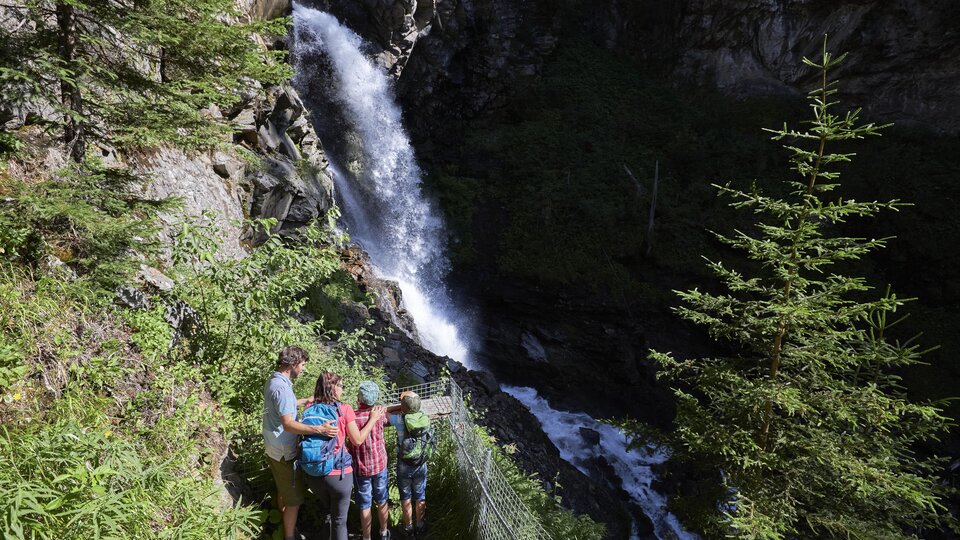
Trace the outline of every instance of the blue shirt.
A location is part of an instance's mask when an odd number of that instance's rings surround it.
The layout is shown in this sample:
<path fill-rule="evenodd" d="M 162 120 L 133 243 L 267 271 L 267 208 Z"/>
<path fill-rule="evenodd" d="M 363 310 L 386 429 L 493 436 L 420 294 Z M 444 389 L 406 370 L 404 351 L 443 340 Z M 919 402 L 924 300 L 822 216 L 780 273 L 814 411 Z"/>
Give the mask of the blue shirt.
<path fill-rule="evenodd" d="M 281 417 L 289 414 L 296 415 L 297 407 L 292 381 L 286 376 L 279 372 L 273 372 L 264 385 L 263 393 L 264 401 L 262 431 L 264 439 L 266 454 L 274 460 L 291 460 L 297 456 L 298 446 L 298 436 L 292 433 L 285 432 L 281 423 Z"/>
<path fill-rule="evenodd" d="M 389 414 L 389 424 L 396 428 L 398 447 L 398 452 L 399 454 L 400 446 L 405 436 L 405 429 L 404 416 L 401 412 L 401 414 Z"/>

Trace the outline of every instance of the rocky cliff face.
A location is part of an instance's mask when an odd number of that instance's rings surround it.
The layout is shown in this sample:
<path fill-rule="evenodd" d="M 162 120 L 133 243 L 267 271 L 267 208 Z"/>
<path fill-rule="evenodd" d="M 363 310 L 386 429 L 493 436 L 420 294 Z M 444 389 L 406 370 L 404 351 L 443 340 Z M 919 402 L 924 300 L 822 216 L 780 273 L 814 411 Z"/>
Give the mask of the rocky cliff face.
<path fill-rule="evenodd" d="M 508 94 L 511 84 L 520 76 L 537 74 L 544 59 L 555 48 L 562 25 L 561 15 L 550 2 L 503 0 L 309 0 L 304 4 L 332 13 L 365 39 L 373 48 L 372 54 L 398 79 L 398 92 L 404 100 L 413 132 L 434 127 L 436 123 L 472 116 L 498 106 Z"/>
<path fill-rule="evenodd" d="M 862 104 L 870 117 L 956 133 L 960 126 L 960 34 L 954 22 L 960 19 L 960 4 L 949 0 L 895 0 L 883 2 L 856 0 L 737 0 L 726 2 L 687 0 L 667 3 L 650 0 L 565 1 L 465 0 L 312 0 L 311 5 L 337 15 L 374 46 L 382 62 L 399 78 L 398 87 L 415 122 L 448 122 L 496 107 L 517 77 L 537 73 L 543 61 L 561 39 L 578 35 L 639 58 L 651 67 L 651 72 L 665 75 L 679 83 L 713 87 L 735 97 L 803 94 L 810 85 L 810 71 L 800 62 L 803 56 L 816 57 L 826 33 L 831 51 L 850 52 L 852 56 L 837 75 L 842 78 L 846 102 Z"/>
<path fill-rule="evenodd" d="M 949 0 L 898 0 L 879 2 L 856 0 L 743 0 L 723 3 L 706 0 L 687 0 L 678 12 L 667 13 L 673 51 L 672 76 L 678 81 L 711 86 L 736 97 L 806 92 L 811 85 L 811 70 L 801 63 L 803 57 L 817 58 L 826 34 L 830 51 L 851 53 L 838 73 L 847 102 L 861 104 L 870 117 L 954 132 L 960 129 L 960 36 L 955 23 L 960 19 L 960 4 Z M 643 44 L 643 33 L 633 34 L 624 26 L 623 38 L 646 51 L 663 50 L 655 43 Z"/>

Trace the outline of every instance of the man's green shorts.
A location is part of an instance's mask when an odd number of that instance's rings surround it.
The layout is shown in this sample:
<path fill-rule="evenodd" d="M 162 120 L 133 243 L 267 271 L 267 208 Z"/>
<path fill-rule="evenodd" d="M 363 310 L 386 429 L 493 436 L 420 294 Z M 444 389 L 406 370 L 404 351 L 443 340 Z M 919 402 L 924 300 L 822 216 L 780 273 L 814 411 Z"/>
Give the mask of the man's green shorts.
<path fill-rule="evenodd" d="M 275 460 L 269 456 L 265 456 L 274 478 L 277 488 L 278 494 L 281 499 L 284 506 L 300 506 L 305 501 L 306 485 L 306 479 L 302 469 L 298 467 L 295 474 L 294 469 L 294 465 L 295 459 L 279 461 Z"/>

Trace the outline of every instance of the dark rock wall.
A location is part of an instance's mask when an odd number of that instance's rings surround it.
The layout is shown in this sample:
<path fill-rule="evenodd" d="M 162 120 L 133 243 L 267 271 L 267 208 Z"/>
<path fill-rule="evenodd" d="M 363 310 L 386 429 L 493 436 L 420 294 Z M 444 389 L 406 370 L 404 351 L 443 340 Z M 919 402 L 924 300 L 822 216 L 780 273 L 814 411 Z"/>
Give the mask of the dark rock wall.
<path fill-rule="evenodd" d="M 833 0 L 758 0 L 723 3 L 709 0 L 689 0 L 676 29 L 678 54 L 673 73 L 677 80 L 712 85 L 734 96 L 764 95 L 807 91 L 815 74 L 800 61 L 804 56 L 816 59 L 821 49 L 824 35 L 828 35 L 830 51 L 849 52 L 850 56 L 837 73 L 848 103 L 862 104 L 870 117 L 906 124 L 917 124 L 955 133 L 960 126 L 960 3 L 950 0 L 837 1 Z"/>
<path fill-rule="evenodd" d="M 839 73 L 848 102 L 859 103 L 874 118 L 953 132 L 960 130 L 960 44 L 960 3 L 953 0 L 684 0 L 669 2 L 649 0 L 313 0 L 313 5 L 334 13 L 377 48 L 381 61 L 399 78 L 398 87 L 414 123 L 449 122 L 497 107 L 518 76 L 535 74 L 561 38 L 587 39 L 634 56 L 650 67 L 651 75 L 666 76 L 679 83 L 714 87 L 734 97 L 803 93 L 809 88 L 813 74 L 800 60 L 805 56 L 817 58 L 826 33 L 831 51 L 852 53 Z"/>

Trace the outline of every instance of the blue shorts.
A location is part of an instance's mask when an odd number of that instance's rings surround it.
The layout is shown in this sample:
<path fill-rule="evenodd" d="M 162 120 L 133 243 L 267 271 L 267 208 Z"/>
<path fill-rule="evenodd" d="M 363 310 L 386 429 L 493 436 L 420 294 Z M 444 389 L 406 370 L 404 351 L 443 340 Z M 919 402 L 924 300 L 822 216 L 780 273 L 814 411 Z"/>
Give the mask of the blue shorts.
<path fill-rule="evenodd" d="M 416 467 L 408 465 L 400 461 L 397 466 L 397 481 L 401 500 L 408 500 L 413 499 L 417 501 L 426 501 L 427 467 L 426 463 Z"/>
<path fill-rule="evenodd" d="M 371 508 L 372 501 L 375 500 L 378 506 L 384 504 L 388 498 L 388 475 L 386 467 L 384 470 L 377 474 L 370 476 L 365 476 L 355 475 L 356 493 L 356 503 L 361 510 Z"/>

